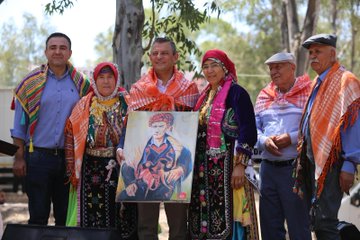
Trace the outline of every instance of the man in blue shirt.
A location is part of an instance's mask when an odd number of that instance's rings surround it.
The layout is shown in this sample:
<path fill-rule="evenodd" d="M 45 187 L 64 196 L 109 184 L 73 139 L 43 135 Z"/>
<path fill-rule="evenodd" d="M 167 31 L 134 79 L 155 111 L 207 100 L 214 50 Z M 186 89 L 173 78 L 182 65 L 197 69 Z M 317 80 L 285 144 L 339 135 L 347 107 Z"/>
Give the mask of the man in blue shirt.
<path fill-rule="evenodd" d="M 65 181 L 64 130 L 66 120 L 70 114 L 75 103 L 88 92 L 90 85 L 89 80 L 81 73 L 77 71 L 68 61 L 72 54 L 70 38 L 65 34 L 57 32 L 52 34 L 47 38 L 45 52 L 48 62 L 32 70 L 20 83 L 15 90 L 15 111 L 14 128 L 10 130 L 15 144 L 19 147 L 15 155 L 13 169 L 15 176 L 26 178 L 26 192 L 28 196 L 30 217 L 29 224 L 47 225 L 50 212 L 50 207 L 52 202 L 56 225 L 65 225 L 68 199 L 68 186 Z"/>
<path fill-rule="evenodd" d="M 311 240 L 311 235 L 309 225 L 309 219 L 304 201 L 296 194 L 292 190 L 294 183 L 292 175 L 294 167 L 293 162 L 297 155 L 296 149 L 298 137 L 298 129 L 304 107 L 308 96 L 310 92 L 311 82 L 307 75 L 295 77 L 295 57 L 290 53 L 281 52 L 274 55 L 265 62 L 269 67 L 270 75 L 272 81 L 261 91 L 257 99 L 255 107 L 255 114 L 258 136 L 257 148 L 262 151 L 262 161 L 260 171 L 261 184 L 260 189 L 261 194 L 259 207 L 260 213 L 261 234 L 263 240 L 284 239 L 286 234 L 285 221 L 286 220 L 288 233 L 291 240 Z"/>

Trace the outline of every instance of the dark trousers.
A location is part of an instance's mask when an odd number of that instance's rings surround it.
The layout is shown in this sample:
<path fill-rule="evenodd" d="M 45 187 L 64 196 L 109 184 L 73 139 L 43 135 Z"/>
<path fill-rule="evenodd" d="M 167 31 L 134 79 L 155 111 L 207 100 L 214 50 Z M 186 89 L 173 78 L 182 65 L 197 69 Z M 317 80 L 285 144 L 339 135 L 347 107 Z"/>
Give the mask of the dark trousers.
<path fill-rule="evenodd" d="M 312 224 L 317 238 L 317 240 L 341 240 L 338 228 L 337 230 L 338 220 L 337 216 L 340 207 L 343 194 L 340 189 L 339 179 L 340 169 L 339 165 L 334 164 L 334 165 L 327 174 L 323 190 L 319 198 L 314 206 L 315 214 Z M 312 163 L 310 166 L 311 170 L 311 174 L 315 172 L 315 167 Z M 313 177 L 313 182 L 312 186 L 315 186 L 314 179 Z"/>
<path fill-rule="evenodd" d="M 310 224 L 308 211 L 305 205 L 305 201 L 300 198 L 297 194 L 293 193 L 292 188 L 294 185 L 294 180 L 292 176 L 293 166 L 275 166 L 263 161 L 261 164 L 260 172 L 261 184 L 260 211 L 261 234 L 263 240 L 285 240 L 286 238 L 285 220 L 286 220 L 288 232 L 291 240 L 311 240 Z"/>
<path fill-rule="evenodd" d="M 29 213 L 30 215 L 29 224 L 47 225 L 50 213 L 51 203 L 53 204 L 53 211 L 56 225 L 65 225 L 67 211 L 69 184 L 65 185 L 65 165 L 64 154 L 55 155 L 48 152 L 39 151 L 34 149 L 34 152 L 30 153 L 27 150 L 26 157 L 27 168 L 26 181 L 26 190 L 29 202 Z"/>
<path fill-rule="evenodd" d="M 138 235 L 140 240 L 158 240 L 158 223 L 159 217 L 160 203 L 138 203 Z M 188 204 L 178 203 L 165 203 L 165 210 L 169 227 L 169 240 L 185 240 L 187 236 L 187 214 Z"/>

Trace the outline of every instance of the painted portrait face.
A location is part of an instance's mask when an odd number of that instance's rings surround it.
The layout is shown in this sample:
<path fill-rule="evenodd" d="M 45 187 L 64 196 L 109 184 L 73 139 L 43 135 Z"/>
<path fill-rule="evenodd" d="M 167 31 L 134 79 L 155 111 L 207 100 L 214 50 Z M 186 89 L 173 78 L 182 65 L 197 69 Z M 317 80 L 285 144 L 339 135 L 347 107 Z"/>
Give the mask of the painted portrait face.
<path fill-rule="evenodd" d="M 160 121 L 158 122 L 154 122 L 151 126 L 153 137 L 157 140 L 161 140 L 163 139 L 165 134 L 170 128 L 166 122 Z"/>

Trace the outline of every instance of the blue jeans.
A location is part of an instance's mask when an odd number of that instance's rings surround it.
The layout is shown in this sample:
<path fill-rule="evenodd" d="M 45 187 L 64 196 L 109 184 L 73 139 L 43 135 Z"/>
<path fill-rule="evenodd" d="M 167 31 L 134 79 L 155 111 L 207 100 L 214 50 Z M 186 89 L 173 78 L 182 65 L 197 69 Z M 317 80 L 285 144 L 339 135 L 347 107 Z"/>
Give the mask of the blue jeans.
<path fill-rule="evenodd" d="M 61 226 L 65 225 L 66 219 L 68 200 L 69 185 L 64 183 L 66 182 L 65 173 L 65 159 L 64 154 L 56 155 L 48 152 L 40 151 L 34 149 L 34 152 L 30 153 L 26 150 L 26 157 L 27 171 L 25 181 L 26 179 L 26 190 L 29 202 L 29 210 L 30 218 L 28 222 L 30 224 L 47 225 L 50 212 L 51 202 L 53 205 L 53 211 L 55 220 L 55 224 Z"/>

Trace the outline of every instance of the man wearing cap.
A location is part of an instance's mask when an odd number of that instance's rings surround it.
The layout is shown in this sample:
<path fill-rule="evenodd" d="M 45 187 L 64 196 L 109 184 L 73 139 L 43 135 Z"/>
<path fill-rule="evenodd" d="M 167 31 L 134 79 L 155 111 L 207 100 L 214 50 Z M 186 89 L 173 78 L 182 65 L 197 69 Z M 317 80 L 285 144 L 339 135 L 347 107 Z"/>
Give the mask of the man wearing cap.
<path fill-rule="evenodd" d="M 329 34 L 318 34 L 307 39 L 301 46 L 309 50 L 309 58 L 311 67 L 318 75 L 315 79 L 314 84 L 303 114 L 300 126 L 299 141 L 299 148 L 300 152 L 297 163 L 296 176 L 294 191 L 305 198 L 310 207 L 311 226 L 315 233 L 318 240 L 341 239 L 337 228 L 338 220 L 337 216 L 341 203 L 343 192 L 348 193 L 353 183 L 356 166 L 352 155 L 360 150 L 356 145 L 344 140 L 352 136 L 355 143 L 359 141 L 352 133 L 356 128 L 348 128 L 356 121 L 357 114 L 353 115 L 349 107 L 360 95 L 360 82 L 354 74 L 348 71 L 338 62 L 336 54 L 336 36 Z M 350 114 L 354 117 L 349 118 Z"/>
<path fill-rule="evenodd" d="M 295 73 L 296 68 L 294 54 L 282 52 L 274 55 L 264 62 L 269 66 L 271 81 L 258 95 L 255 107 L 255 113 L 258 136 L 257 148 L 262 151 L 262 161 L 260 171 L 261 184 L 260 191 L 261 195 L 260 200 L 260 214 L 261 234 L 263 240 L 284 239 L 286 234 L 285 225 L 286 219 L 288 232 L 291 240 L 297 239 L 302 240 L 311 239 L 311 235 L 309 227 L 309 220 L 304 201 L 292 191 L 294 180 L 292 176 L 294 166 L 293 164 L 297 154 L 296 150 L 298 135 L 298 128 L 302 113 L 311 88 L 311 82 L 307 74 L 296 78 Z"/>

